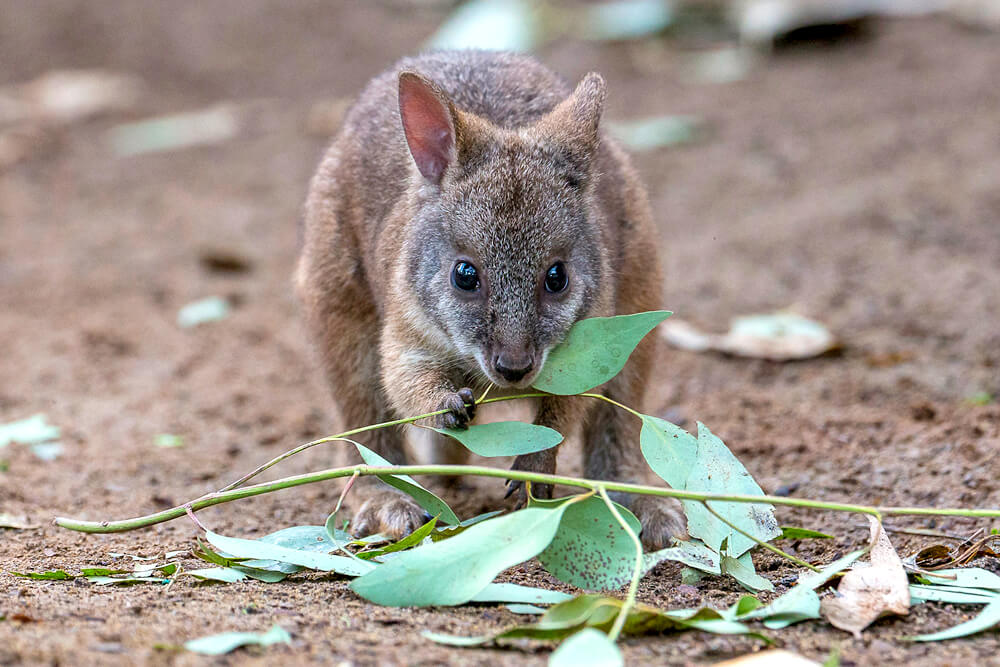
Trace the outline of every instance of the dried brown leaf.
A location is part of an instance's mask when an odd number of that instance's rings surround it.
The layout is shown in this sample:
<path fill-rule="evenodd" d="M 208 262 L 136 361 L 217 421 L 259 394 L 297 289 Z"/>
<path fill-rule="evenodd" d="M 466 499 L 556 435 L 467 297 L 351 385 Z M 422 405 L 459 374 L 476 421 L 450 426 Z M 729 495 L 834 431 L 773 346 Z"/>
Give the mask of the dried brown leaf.
<path fill-rule="evenodd" d="M 907 575 L 902 563 L 877 518 L 869 517 L 871 533 L 870 563 L 857 566 L 843 576 L 837 590 L 837 597 L 824 599 L 820 610 L 830 623 L 836 627 L 850 632 L 859 639 L 861 631 L 880 617 L 892 614 L 907 615 L 910 603 Z"/>

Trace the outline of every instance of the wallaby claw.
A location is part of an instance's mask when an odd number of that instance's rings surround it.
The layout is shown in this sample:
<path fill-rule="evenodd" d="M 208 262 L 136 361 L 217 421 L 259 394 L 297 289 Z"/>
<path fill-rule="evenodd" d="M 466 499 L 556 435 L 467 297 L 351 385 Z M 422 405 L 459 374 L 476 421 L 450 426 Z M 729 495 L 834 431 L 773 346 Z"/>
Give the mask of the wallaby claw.
<path fill-rule="evenodd" d="M 474 418 L 476 409 L 475 398 L 471 388 L 461 388 L 458 392 L 448 393 L 439 405 L 438 410 L 450 410 L 438 416 L 436 420 L 439 428 L 465 429 Z"/>

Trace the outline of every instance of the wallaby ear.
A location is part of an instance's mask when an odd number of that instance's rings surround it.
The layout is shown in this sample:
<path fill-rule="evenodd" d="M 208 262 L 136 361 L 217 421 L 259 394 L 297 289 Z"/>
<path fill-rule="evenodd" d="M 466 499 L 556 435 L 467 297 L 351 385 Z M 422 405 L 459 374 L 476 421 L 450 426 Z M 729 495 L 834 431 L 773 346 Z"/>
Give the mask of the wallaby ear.
<path fill-rule="evenodd" d="M 542 131 L 562 142 L 574 154 L 590 154 L 596 149 L 599 139 L 598 129 L 606 96 L 606 83 L 601 75 L 591 71 L 582 79 L 572 94 L 555 107 L 550 113 L 539 121 L 538 128 Z"/>
<path fill-rule="evenodd" d="M 456 141 L 455 111 L 443 90 L 431 81 L 413 71 L 404 71 L 399 76 L 398 98 L 399 110 L 406 139 L 412 156 L 421 174 L 432 183 L 439 184 L 446 170 L 457 158 Z"/>

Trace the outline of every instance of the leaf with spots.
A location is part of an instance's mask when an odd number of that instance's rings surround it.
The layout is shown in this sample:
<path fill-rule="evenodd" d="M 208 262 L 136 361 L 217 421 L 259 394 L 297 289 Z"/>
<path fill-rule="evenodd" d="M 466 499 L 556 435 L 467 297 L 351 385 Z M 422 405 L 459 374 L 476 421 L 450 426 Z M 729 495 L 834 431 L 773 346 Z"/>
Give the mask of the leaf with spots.
<path fill-rule="evenodd" d="M 720 439 L 699 422 L 698 427 L 697 454 L 693 468 L 683 486 L 684 490 L 711 493 L 734 495 L 763 495 L 763 491 L 745 468 Z M 757 544 L 754 541 L 734 530 L 698 502 L 684 501 L 685 513 L 688 519 L 688 530 L 691 536 L 699 538 L 709 547 L 720 552 L 724 541 L 728 543 L 727 553 L 736 559 Z M 713 501 L 709 504 L 715 512 L 748 534 L 766 542 L 779 536 L 781 532 L 771 504 L 730 503 Z"/>
<path fill-rule="evenodd" d="M 629 582 L 632 576 L 636 560 L 636 548 L 630 537 L 618 522 L 600 497 L 592 496 L 584 500 L 576 502 L 567 507 L 555 536 L 547 548 L 537 556 L 544 568 L 559 580 L 586 590 L 612 590 L 617 589 Z M 639 522 L 632 513 L 623 506 L 617 505 L 618 510 L 637 535 L 641 528 Z M 553 501 L 532 501 L 533 505 L 561 503 L 564 499 Z"/>
<path fill-rule="evenodd" d="M 637 314 L 583 319 L 573 325 L 565 339 L 550 352 L 543 368 L 533 384 L 536 389 L 558 395 L 571 395 L 585 392 L 606 382 L 618 374 L 639 342 L 659 324 L 673 313 L 669 311 L 652 311 Z"/>

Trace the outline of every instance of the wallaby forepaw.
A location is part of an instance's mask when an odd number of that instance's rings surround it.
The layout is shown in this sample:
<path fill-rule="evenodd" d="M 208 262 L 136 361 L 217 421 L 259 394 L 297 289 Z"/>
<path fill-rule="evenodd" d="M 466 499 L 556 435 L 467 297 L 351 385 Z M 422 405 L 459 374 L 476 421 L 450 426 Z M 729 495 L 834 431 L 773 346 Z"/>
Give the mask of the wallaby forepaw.
<path fill-rule="evenodd" d="M 362 537 L 375 534 L 383 534 L 395 540 L 405 537 L 432 518 L 413 499 L 393 491 L 378 492 L 367 499 L 356 513 L 351 529 L 352 534 L 357 537 Z"/>
<path fill-rule="evenodd" d="M 644 546 L 649 550 L 658 550 L 669 546 L 676 540 L 685 540 L 689 537 L 686 528 L 687 522 L 679 502 L 675 499 L 644 496 L 635 499 L 631 504 L 630 508 L 640 521 L 641 529 L 640 537 Z"/>
<path fill-rule="evenodd" d="M 470 388 L 462 388 L 458 392 L 448 393 L 438 406 L 438 410 L 447 410 L 449 411 L 437 416 L 437 424 L 439 428 L 465 429 L 475 416 L 476 407 L 474 394 Z"/>
<path fill-rule="evenodd" d="M 512 499 L 511 504 L 514 509 L 519 509 L 525 507 L 528 501 L 528 490 L 525 482 L 516 480 L 507 480 L 507 491 L 505 495 L 505 499 Z M 530 486 L 531 496 L 536 499 L 551 499 L 553 494 L 553 486 L 549 484 L 544 484 L 532 483 Z"/>

